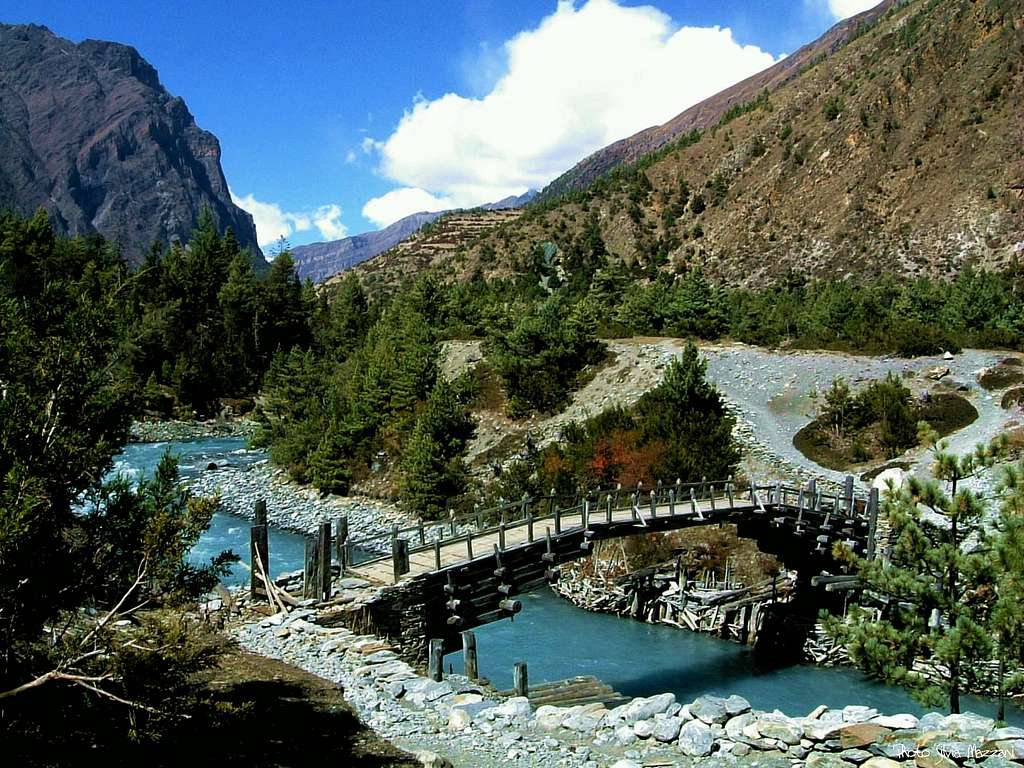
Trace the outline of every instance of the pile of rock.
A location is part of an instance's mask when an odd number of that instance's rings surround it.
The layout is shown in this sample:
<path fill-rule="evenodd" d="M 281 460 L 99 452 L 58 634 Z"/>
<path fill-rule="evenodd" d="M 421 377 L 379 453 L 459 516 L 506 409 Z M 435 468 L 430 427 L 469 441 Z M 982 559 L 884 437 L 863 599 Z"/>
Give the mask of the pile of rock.
<path fill-rule="evenodd" d="M 996 728 L 992 720 L 975 715 L 884 715 L 864 705 L 835 710 L 822 706 L 803 717 L 754 710 L 741 696 L 702 696 L 688 704 L 679 703 L 673 693 L 637 698 L 609 710 L 600 703 L 570 707 L 541 706 L 534 711 L 525 697 L 499 700 L 491 690 L 455 674 L 439 682 L 423 677 L 379 638 L 318 624 L 318 614 L 311 608 L 278 615 L 238 628 L 237 636 L 245 648 L 286 661 L 343 684 L 347 698 L 376 730 L 402 747 L 448 755 L 456 765 L 489 766 L 505 765 L 627 768 L 646 764 L 687 765 L 708 758 L 739 766 L 829 768 L 953 768 L 957 766 L 1003 768 L 1024 764 L 1024 728 Z"/>
<path fill-rule="evenodd" d="M 248 419 L 217 419 L 205 421 L 145 421 L 133 422 L 130 431 L 130 441 L 135 442 L 187 442 L 216 437 L 251 437 L 258 427 L 258 423 Z"/>
<path fill-rule="evenodd" d="M 392 524 L 411 525 L 413 521 L 395 505 L 361 497 L 322 496 L 313 489 L 300 486 L 293 482 L 283 470 L 274 467 L 266 460 L 248 466 L 219 468 L 215 471 L 205 471 L 189 481 L 190 490 L 197 495 L 208 496 L 219 495 L 222 511 L 251 519 L 256 501 L 261 498 L 267 501 L 268 521 L 272 526 L 311 535 L 316 532 L 320 523 L 334 520 L 342 516 L 348 516 L 350 537 L 357 539 L 382 535 L 390 531 Z"/>

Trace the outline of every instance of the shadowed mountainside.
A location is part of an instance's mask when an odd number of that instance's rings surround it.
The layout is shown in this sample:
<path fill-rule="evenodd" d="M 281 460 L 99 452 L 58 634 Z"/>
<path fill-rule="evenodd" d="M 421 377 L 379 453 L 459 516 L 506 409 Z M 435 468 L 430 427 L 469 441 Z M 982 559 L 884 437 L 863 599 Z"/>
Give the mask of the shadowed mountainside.
<path fill-rule="evenodd" d="M 133 47 L 91 39 L 78 44 L 57 36 L 41 25 L 0 25 L 0 206 L 28 216 L 40 207 L 47 209 L 57 231 L 71 235 L 99 234 L 118 245 L 128 263 L 138 264 L 153 243 L 186 242 L 203 208 L 208 207 L 221 233 L 230 227 L 241 244 L 251 250 L 255 266 L 265 268 L 251 216 L 233 204 L 220 163 L 221 151 L 216 136 L 198 127 L 183 100 L 165 91 L 155 70 Z"/>

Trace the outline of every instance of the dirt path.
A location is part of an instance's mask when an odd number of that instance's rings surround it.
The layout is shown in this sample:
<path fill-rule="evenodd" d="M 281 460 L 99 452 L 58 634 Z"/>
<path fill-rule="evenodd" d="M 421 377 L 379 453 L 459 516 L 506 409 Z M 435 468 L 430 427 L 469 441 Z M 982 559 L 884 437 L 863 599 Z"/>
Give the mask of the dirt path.
<path fill-rule="evenodd" d="M 924 376 L 935 367 L 951 369 L 943 385 L 959 384 L 967 387 L 963 394 L 980 413 L 977 421 L 949 437 L 953 451 L 968 451 L 977 443 L 992 438 L 1022 414 L 1001 409 L 999 393 L 989 393 L 977 386 L 976 373 L 1007 355 L 1000 351 L 966 350 L 949 360 L 938 357 L 908 359 L 851 355 L 820 351 L 777 351 L 730 343 L 701 345 L 701 350 L 708 361 L 708 377 L 718 386 L 737 419 L 736 435 L 745 449 L 744 471 L 760 476 L 767 474 L 798 481 L 815 477 L 841 482 L 844 473 L 826 469 L 803 456 L 792 444 L 793 436 L 815 416 L 812 393 L 826 389 L 835 377 L 842 376 L 854 387 L 892 372 L 907 379 L 917 391 L 936 386 Z M 685 341 L 679 339 L 639 337 L 608 341 L 611 361 L 600 367 L 585 387 L 575 393 L 569 406 L 559 414 L 515 422 L 495 412 L 480 413 L 477 434 L 469 448 L 468 461 L 481 476 L 489 475 L 491 462 L 513 459 L 529 437 L 538 448 L 555 440 L 566 423 L 587 418 L 611 406 L 628 406 L 661 381 L 666 365 L 679 354 Z M 442 370 L 451 377 L 471 368 L 484 357 L 478 340 L 445 343 Z M 911 451 L 903 458 L 915 465 L 916 472 L 926 472 L 928 463 L 919 451 Z"/>

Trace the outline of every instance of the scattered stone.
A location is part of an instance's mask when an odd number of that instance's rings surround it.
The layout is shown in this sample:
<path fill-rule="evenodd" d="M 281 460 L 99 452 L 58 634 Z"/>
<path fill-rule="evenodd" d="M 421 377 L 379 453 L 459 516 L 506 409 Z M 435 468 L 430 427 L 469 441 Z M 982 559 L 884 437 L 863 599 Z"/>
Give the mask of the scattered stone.
<path fill-rule="evenodd" d="M 917 728 L 919 720 L 917 717 L 911 714 L 898 714 L 889 716 L 881 715 L 873 718 L 868 722 L 895 730 L 908 729 L 912 729 Z"/>
<path fill-rule="evenodd" d="M 678 747 L 685 755 L 693 757 L 702 757 L 710 754 L 714 742 L 713 735 L 709 726 L 700 719 L 688 721 L 680 729 Z"/>
<path fill-rule="evenodd" d="M 846 748 L 856 748 L 868 746 L 877 743 L 884 737 L 891 733 L 890 729 L 883 726 L 867 722 L 862 722 L 842 727 L 838 732 L 838 737 L 842 746 Z"/>
<path fill-rule="evenodd" d="M 901 768 L 901 763 L 886 757 L 873 757 L 862 764 L 861 768 Z"/>
<path fill-rule="evenodd" d="M 751 711 L 751 704 L 744 697 L 737 695 L 731 695 L 725 699 L 725 709 L 730 718 Z"/>
<path fill-rule="evenodd" d="M 791 746 L 799 744 L 804 734 L 803 726 L 797 721 L 784 715 L 777 711 L 757 718 L 756 725 L 758 731 L 763 738 L 775 739 Z"/>
<path fill-rule="evenodd" d="M 730 717 L 727 706 L 727 699 L 715 696 L 708 695 L 699 697 L 689 705 L 690 713 L 696 718 L 709 725 L 713 723 L 724 724 Z M 738 710 L 733 714 L 739 714 Z"/>
<path fill-rule="evenodd" d="M 919 754 L 915 755 L 914 760 L 915 768 L 956 768 L 956 763 L 948 757 L 938 752 L 926 751 L 922 750 Z"/>
<path fill-rule="evenodd" d="M 434 752 L 427 751 L 414 752 L 414 756 L 421 764 L 425 768 L 455 768 L 449 760 Z"/>
<path fill-rule="evenodd" d="M 683 723 L 681 719 L 676 717 L 670 717 L 662 719 L 655 719 L 652 735 L 658 742 L 667 743 L 673 742 L 678 738 L 679 732 Z"/>

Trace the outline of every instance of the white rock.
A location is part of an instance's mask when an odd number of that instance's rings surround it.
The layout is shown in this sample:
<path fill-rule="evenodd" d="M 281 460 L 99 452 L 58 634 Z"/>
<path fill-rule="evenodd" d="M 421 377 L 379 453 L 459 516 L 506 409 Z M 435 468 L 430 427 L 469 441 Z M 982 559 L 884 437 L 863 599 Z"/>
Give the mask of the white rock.
<path fill-rule="evenodd" d="M 645 739 L 650 738 L 654 731 L 654 722 L 651 720 L 643 720 L 633 724 L 633 729 L 638 738 Z"/>
<path fill-rule="evenodd" d="M 671 718 L 659 719 L 655 719 L 652 736 L 658 741 L 664 743 L 668 743 L 676 740 L 682 725 L 682 720 L 678 718 L 672 717 Z"/>
<path fill-rule="evenodd" d="M 711 729 L 707 724 L 700 720 L 691 720 L 684 724 L 680 729 L 678 745 L 680 750 L 685 754 L 692 757 L 700 757 L 710 754 L 714 741 Z"/>
<path fill-rule="evenodd" d="M 871 719 L 869 722 L 896 730 L 905 729 L 915 729 L 918 725 L 919 720 L 915 715 L 904 713 L 893 715 L 882 715 Z"/>
<path fill-rule="evenodd" d="M 426 751 L 414 752 L 414 756 L 421 764 L 425 768 L 454 768 L 453 764 L 448 760 L 435 752 Z"/>
<path fill-rule="evenodd" d="M 447 726 L 448 730 L 454 732 L 462 731 L 471 725 L 471 718 L 468 712 L 463 709 L 453 709 L 450 713 Z"/>
<path fill-rule="evenodd" d="M 622 707 L 618 707 L 609 712 L 608 721 L 611 726 L 614 722 L 613 717 L 631 725 L 639 721 L 648 719 L 657 714 L 665 712 L 671 704 L 675 702 L 675 695 L 670 692 L 647 698 L 637 698 Z M 621 710 L 621 715 L 614 715 Z"/>
<path fill-rule="evenodd" d="M 637 741 L 638 738 L 634 731 L 633 727 L 624 724 L 617 727 L 614 732 L 616 742 L 621 746 L 629 746 Z"/>
<path fill-rule="evenodd" d="M 503 702 L 499 705 L 491 710 L 496 716 L 512 718 L 521 717 L 528 717 L 531 712 L 531 707 L 526 697 L 512 697 Z"/>

